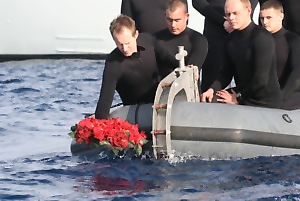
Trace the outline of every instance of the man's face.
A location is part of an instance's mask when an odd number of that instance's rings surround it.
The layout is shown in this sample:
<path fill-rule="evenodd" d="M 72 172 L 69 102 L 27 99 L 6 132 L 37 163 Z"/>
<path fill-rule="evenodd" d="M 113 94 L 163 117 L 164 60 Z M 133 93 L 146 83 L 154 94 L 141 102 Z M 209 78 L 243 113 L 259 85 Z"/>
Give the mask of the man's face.
<path fill-rule="evenodd" d="M 283 14 L 280 10 L 276 10 L 272 8 L 268 8 L 270 9 L 265 9 L 260 11 L 260 20 L 263 27 L 271 33 L 274 33 L 280 30 L 282 26 Z"/>
<path fill-rule="evenodd" d="M 233 29 L 242 30 L 248 26 L 249 22 L 251 22 L 251 7 L 248 7 L 244 6 L 240 0 L 227 0 L 225 4 L 225 15 L 226 19 L 230 24 L 233 28 Z"/>
<path fill-rule="evenodd" d="M 179 34 L 185 30 L 187 26 L 187 19 L 188 21 L 189 14 L 185 12 L 184 8 L 180 7 L 179 7 L 173 12 L 172 12 L 168 9 L 166 12 L 166 16 L 167 24 L 169 29 L 172 34 L 177 35 Z"/>
<path fill-rule="evenodd" d="M 130 56 L 135 52 L 137 52 L 137 44 L 136 40 L 138 36 L 138 33 L 137 30 L 133 37 L 132 32 L 132 31 L 127 28 L 124 27 L 122 31 L 119 33 L 113 32 L 113 38 L 119 50 L 126 56 Z"/>

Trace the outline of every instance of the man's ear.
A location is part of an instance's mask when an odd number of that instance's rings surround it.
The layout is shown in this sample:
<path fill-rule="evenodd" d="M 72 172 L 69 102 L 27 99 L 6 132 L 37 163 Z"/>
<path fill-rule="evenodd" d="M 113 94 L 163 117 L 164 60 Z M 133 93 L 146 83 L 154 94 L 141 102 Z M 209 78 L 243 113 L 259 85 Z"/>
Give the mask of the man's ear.
<path fill-rule="evenodd" d="M 281 13 L 280 16 L 283 21 L 284 18 L 284 13 Z"/>
<path fill-rule="evenodd" d="M 187 19 L 188 20 L 190 15 L 188 14 L 190 13 L 186 13 L 185 16 Z"/>
<path fill-rule="evenodd" d="M 251 6 L 247 6 L 247 10 L 249 14 L 250 16 L 252 12 L 252 10 Z"/>
<path fill-rule="evenodd" d="M 136 40 L 139 34 L 139 31 L 137 29 L 134 37 L 135 37 Z"/>

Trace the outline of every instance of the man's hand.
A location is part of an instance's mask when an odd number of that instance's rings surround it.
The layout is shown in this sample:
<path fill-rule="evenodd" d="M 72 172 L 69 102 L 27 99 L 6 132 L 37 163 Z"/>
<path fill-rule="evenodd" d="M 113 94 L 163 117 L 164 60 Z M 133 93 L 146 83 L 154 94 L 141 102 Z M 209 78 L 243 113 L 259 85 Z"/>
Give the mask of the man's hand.
<path fill-rule="evenodd" d="M 206 92 L 202 93 L 200 99 L 201 102 L 212 102 L 214 91 L 212 88 L 209 88 Z"/>
<path fill-rule="evenodd" d="M 231 33 L 234 29 L 233 28 L 227 20 L 225 20 L 223 24 L 224 29 L 229 33 Z"/>
<path fill-rule="evenodd" d="M 230 104 L 238 104 L 238 102 L 236 98 L 236 92 L 232 89 L 231 88 L 231 93 L 227 92 L 229 91 L 223 90 L 218 91 L 217 90 L 216 95 L 221 98 L 217 99 L 218 102 Z"/>

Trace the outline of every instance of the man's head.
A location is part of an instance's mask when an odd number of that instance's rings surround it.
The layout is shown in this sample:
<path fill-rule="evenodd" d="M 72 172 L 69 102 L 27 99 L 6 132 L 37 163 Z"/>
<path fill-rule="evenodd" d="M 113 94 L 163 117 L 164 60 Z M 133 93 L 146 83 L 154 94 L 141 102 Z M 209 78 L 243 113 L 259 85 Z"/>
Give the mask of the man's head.
<path fill-rule="evenodd" d="M 275 33 L 281 29 L 282 27 L 282 22 L 284 17 L 284 13 L 282 4 L 279 1 L 275 0 L 269 0 L 262 4 L 262 5 L 260 8 L 260 19 L 262 26 L 266 29 L 271 33 Z"/>
<path fill-rule="evenodd" d="M 169 29 L 172 34 L 177 35 L 181 33 L 185 30 L 187 26 L 187 22 L 189 17 L 189 15 L 187 11 L 187 5 L 181 0 L 170 0 L 167 5 L 166 13 L 166 17 L 167 23 Z"/>
<path fill-rule="evenodd" d="M 225 7 L 225 16 L 227 21 L 229 22 L 233 29 L 242 30 L 248 26 L 251 22 L 251 10 L 252 12 L 251 4 L 249 0 L 226 0 Z"/>
<path fill-rule="evenodd" d="M 110 23 L 110 29 L 109 27 L 112 36 L 119 50 L 126 56 L 130 56 L 135 52 L 137 52 L 137 44 L 136 40 L 138 36 L 138 32 L 136 29 L 135 22 L 129 17 L 125 15 L 121 14 Z"/>

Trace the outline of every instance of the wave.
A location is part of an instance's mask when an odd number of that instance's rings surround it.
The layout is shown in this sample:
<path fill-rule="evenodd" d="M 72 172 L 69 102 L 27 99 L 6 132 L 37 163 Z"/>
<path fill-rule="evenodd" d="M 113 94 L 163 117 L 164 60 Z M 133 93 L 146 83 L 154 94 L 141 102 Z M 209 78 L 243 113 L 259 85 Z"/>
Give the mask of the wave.
<path fill-rule="evenodd" d="M 7 84 L 16 83 L 20 83 L 24 81 L 22 79 L 12 78 L 14 79 L 9 79 L 2 81 L 0 81 L 0 84 Z"/>
<path fill-rule="evenodd" d="M 40 92 L 40 90 L 32 88 L 26 87 L 21 87 L 19 88 L 10 90 L 10 92 L 20 94 L 18 93 L 31 92 Z"/>

